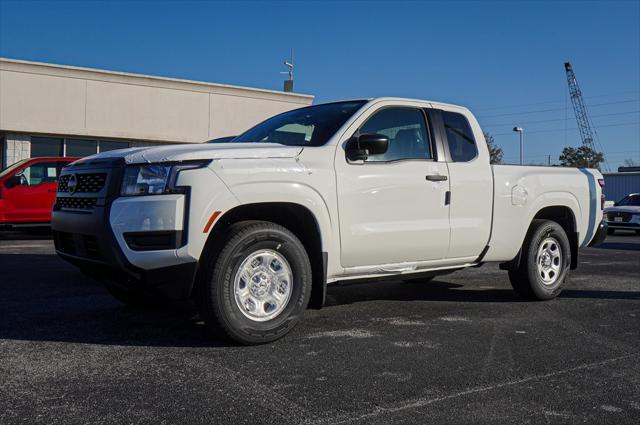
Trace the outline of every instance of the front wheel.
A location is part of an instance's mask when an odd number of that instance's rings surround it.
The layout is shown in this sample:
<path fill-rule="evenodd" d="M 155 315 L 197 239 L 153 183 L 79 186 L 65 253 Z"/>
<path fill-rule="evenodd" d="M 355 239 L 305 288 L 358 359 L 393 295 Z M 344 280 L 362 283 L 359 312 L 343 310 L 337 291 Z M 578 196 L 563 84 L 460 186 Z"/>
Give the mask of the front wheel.
<path fill-rule="evenodd" d="M 312 281 L 312 273 L 309 258 L 303 245 L 294 234 L 282 226 L 268 222 L 241 222 L 232 226 L 227 233 L 225 245 L 216 257 L 213 252 L 206 253 L 202 259 L 202 271 L 198 281 L 200 286 L 197 302 L 206 325 L 214 333 L 246 345 L 265 343 L 278 339 L 290 331 L 301 318 L 310 298 Z"/>
<path fill-rule="evenodd" d="M 522 247 L 521 260 L 518 269 L 509 271 L 509 279 L 515 291 L 520 295 L 528 299 L 546 300 L 554 298 L 560 293 L 571 263 L 571 255 L 569 241 L 564 229 L 557 222 L 546 220 L 534 220 L 528 232 Z"/>

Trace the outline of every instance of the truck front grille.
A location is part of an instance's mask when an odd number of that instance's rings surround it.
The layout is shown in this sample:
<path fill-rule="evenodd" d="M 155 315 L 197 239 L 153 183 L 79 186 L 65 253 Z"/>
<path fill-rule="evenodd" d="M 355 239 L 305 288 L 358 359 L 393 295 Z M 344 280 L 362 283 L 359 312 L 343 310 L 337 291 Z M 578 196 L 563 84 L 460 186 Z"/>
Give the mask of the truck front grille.
<path fill-rule="evenodd" d="M 97 198 L 73 197 L 58 197 L 56 200 L 56 205 L 59 209 L 64 210 L 90 210 L 95 207 L 97 202 Z"/>
<path fill-rule="evenodd" d="M 87 257 L 95 259 L 100 259 L 100 251 L 96 236 L 84 235 L 83 238 L 84 246 Z"/>
<path fill-rule="evenodd" d="M 85 173 L 83 174 L 76 174 L 77 184 L 74 193 L 96 193 L 101 191 L 105 185 L 107 177 L 107 173 Z M 58 192 L 69 193 L 69 181 L 72 175 L 71 173 L 60 177 L 58 181 Z"/>
<path fill-rule="evenodd" d="M 53 231 L 54 244 L 57 250 L 63 253 L 79 257 L 97 260 L 101 259 L 101 254 L 97 238 L 91 235 L 74 234 L 66 232 L 57 231 Z"/>
<path fill-rule="evenodd" d="M 623 222 L 629 222 L 631 219 L 632 214 L 631 213 L 619 212 L 611 212 L 606 214 L 609 222 L 614 222 L 616 218 L 617 217 L 621 217 Z"/>
<path fill-rule="evenodd" d="M 65 232 L 53 231 L 54 242 L 57 249 L 62 252 L 72 255 L 76 255 L 75 243 L 72 234 Z"/>

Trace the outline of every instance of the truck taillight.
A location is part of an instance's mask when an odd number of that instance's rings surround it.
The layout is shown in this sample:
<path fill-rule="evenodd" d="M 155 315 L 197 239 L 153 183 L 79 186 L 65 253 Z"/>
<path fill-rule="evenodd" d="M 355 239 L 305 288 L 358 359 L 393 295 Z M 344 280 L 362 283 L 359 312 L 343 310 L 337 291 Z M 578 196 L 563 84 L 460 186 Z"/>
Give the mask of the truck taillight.
<path fill-rule="evenodd" d="M 599 186 L 601 187 L 601 210 L 605 209 L 604 208 L 605 202 L 605 195 L 604 191 L 605 183 L 604 179 L 598 179 Z"/>

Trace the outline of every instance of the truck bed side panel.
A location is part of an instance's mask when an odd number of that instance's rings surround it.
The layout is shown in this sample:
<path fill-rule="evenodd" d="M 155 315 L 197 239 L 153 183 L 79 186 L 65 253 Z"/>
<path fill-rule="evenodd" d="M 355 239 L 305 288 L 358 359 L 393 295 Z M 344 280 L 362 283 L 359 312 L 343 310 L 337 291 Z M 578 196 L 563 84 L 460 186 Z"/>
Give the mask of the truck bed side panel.
<path fill-rule="evenodd" d="M 585 245 L 593 236 L 594 230 L 602 218 L 599 202 L 601 191 L 596 179 L 602 178 L 598 170 L 555 167 L 513 166 L 493 165 L 495 190 L 494 197 L 494 214 L 493 231 L 485 261 L 508 261 L 516 256 L 524 240 L 527 231 L 536 214 L 546 207 L 562 206 L 570 208 L 575 220 L 575 226 L 579 236 L 579 246 Z"/>

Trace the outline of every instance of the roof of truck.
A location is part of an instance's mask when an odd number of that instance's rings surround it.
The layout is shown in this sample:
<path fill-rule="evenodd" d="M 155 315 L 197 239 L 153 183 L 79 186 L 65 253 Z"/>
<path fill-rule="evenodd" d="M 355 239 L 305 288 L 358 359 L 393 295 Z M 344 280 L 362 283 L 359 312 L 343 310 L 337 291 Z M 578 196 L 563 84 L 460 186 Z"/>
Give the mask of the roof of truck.
<path fill-rule="evenodd" d="M 323 104 L 343 102 L 354 102 L 363 101 L 372 102 L 387 101 L 406 102 L 421 103 L 428 104 L 434 106 L 441 106 L 453 108 L 462 109 L 468 111 L 468 108 L 460 105 L 453 104 L 437 101 L 422 99 L 409 98 L 395 97 L 390 97 L 386 96 L 384 97 L 358 98 L 338 100 L 339 101 L 325 102 L 320 103 Z"/>

